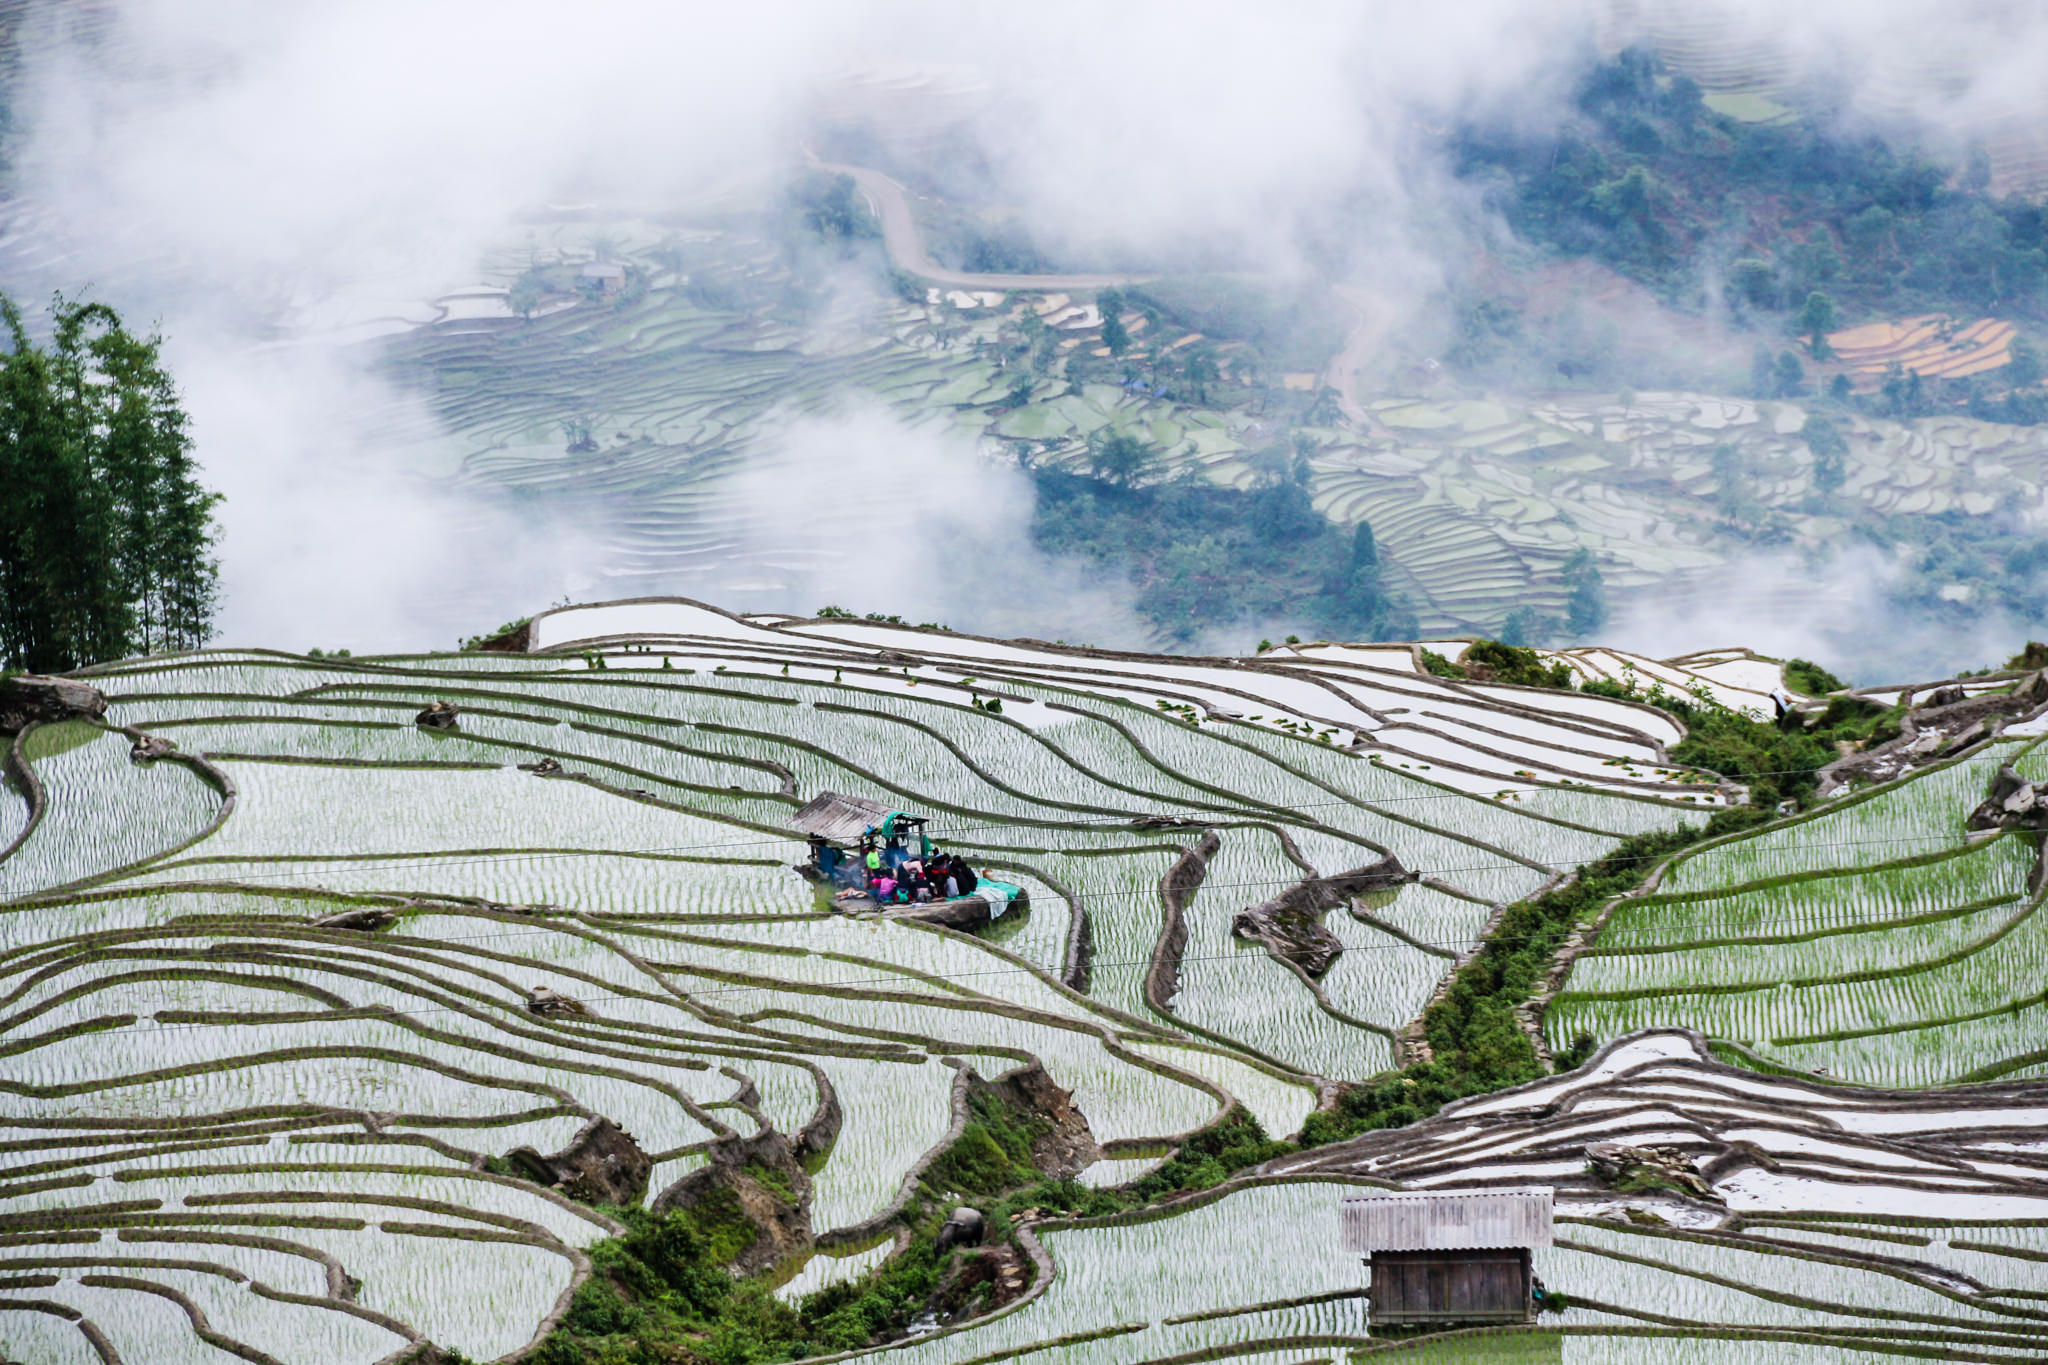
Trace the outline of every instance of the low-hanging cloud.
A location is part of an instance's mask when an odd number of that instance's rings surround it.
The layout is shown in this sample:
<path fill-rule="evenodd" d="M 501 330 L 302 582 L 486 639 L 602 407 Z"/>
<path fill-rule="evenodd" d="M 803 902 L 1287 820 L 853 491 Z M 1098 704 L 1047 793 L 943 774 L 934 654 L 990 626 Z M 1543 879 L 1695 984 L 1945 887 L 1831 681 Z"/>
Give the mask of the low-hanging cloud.
<path fill-rule="evenodd" d="M 870 399 L 848 394 L 837 412 L 775 421 L 757 445 L 747 468 L 729 485 L 740 535 L 724 572 L 726 597 L 736 606 L 808 613 L 826 605 L 901 616 L 912 624 L 935 623 L 978 634 L 1054 638 L 1103 646 L 1141 647 L 1151 633 L 1129 608 L 1129 584 L 1071 561 L 1054 560 L 1036 548 L 1029 533 L 1037 499 L 1029 477 L 1017 468 L 980 457 L 974 439 L 944 425 L 910 423 Z"/>
<path fill-rule="evenodd" d="M 1958 608 L 1952 619 L 1934 620 L 1901 611 L 1892 596 L 1901 566 L 1869 546 L 1856 546 L 1823 560 L 1789 553 L 1762 552 L 1724 565 L 1705 578 L 1627 597 L 1602 637 L 1604 641 L 1657 658 L 1721 647 L 1745 647 L 1773 657 L 1810 659 L 1860 686 L 1910 682 L 2000 664 L 2025 637 L 2030 623 Z"/>
<path fill-rule="evenodd" d="M 571 520 L 543 519 L 426 479 L 399 463 L 384 435 L 396 419 L 430 422 L 409 397 L 320 348 L 275 348 L 259 352 L 189 337 L 166 348 L 198 427 L 201 453 L 233 451 L 233 458 L 210 460 L 210 480 L 223 495 L 223 593 L 229 605 L 230 643 L 294 649 L 453 648 L 460 639 L 589 587 L 600 546 Z M 381 414 L 380 425 L 366 425 L 367 413 Z"/>
<path fill-rule="evenodd" d="M 319 7 L 240 0 L 133 0 L 92 7 L 46 6 L 26 31 L 14 244 L 0 247 L 0 278 L 19 293 L 88 288 L 132 317 L 160 319 L 190 403 L 199 456 L 225 504 L 226 638 L 236 642 L 431 645 L 601 582 L 602 527 L 511 508 L 396 466 L 384 421 L 405 396 L 340 349 L 273 347 L 314 316 L 367 315 L 468 282 L 518 214 L 564 202 L 655 212 L 744 202 L 798 164 L 808 114 L 862 71 L 949 72 L 926 92 L 907 81 L 899 97 L 963 128 L 1002 178 L 1003 194 L 1041 240 L 1084 251 L 1169 256 L 1197 245 L 1248 270 L 1341 277 L 1376 292 L 1391 315 L 1415 306 L 1497 231 L 1442 166 L 1442 128 L 1477 111 L 1536 128 L 1570 117 L 1564 95 L 1583 55 L 1683 15 L 1672 0 L 1574 5 L 1508 0 L 1441 6 L 1324 3 L 1261 11 L 1210 2 L 964 6 L 929 0 L 663 4 L 648 0 L 369 0 Z M 1957 126 L 2040 108 L 2047 24 L 2012 4 L 1821 0 L 1791 12 L 1761 0 L 1719 0 L 1727 21 L 1782 49 L 1796 77 L 1835 80 L 1846 117 Z M 845 451 L 900 449 L 907 468 L 1002 516 L 944 522 L 904 548 L 859 605 L 989 628 L 1000 618 L 1037 633 L 1098 634 L 1131 625 L 1116 589 L 1083 591 L 1014 540 L 997 556 L 1034 567 L 952 600 L 976 545 L 1029 523 L 1029 482 L 982 464 L 969 441 L 901 429 L 858 406 L 832 431 L 795 421 L 778 431 L 785 466 L 847 488 Z M 821 530 L 787 507 L 753 537 L 800 563 Z M 877 487 L 889 488 L 890 460 L 876 456 Z"/>

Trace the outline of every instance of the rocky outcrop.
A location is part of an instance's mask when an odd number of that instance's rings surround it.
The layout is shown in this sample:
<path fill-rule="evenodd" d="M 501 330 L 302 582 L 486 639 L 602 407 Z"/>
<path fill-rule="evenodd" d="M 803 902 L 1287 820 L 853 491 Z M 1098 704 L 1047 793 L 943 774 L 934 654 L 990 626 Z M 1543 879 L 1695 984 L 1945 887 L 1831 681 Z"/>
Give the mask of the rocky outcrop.
<path fill-rule="evenodd" d="M 2003 765 L 1993 775 L 1986 798 L 1966 819 L 1966 828 L 1975 831 L 2016 830 L 2031 838 L 2036 853 L 2027 884 L 2029 895 L 2038 895 L 2048 883 L 2048 782 L 2034 783 L 2025 780 L 2011 765 Z"/>
<path fill-rule="evenodd" d="M 991 904 L 987 898 L 975 894 L 954 898 L 890 908 L 884 912 L 886 918 L 905 919 L 971 933 L 992 923 Z M 1005 913 L 1028 910 L 1029 894 L 1020 888 L 1018 895 L 1010 901 Z"/>
<path fill-rule="evenodd" d="M 527 1178 L 586 1204 L 632 1207 L 645 1196 L 653 1162 L 632 1137 L 607 1117 L 598 1116 L 585 1123 L 565 1149 L 546 1157 L 529 1147 L 514 1148 L 505 1158 Z"/>
<path fill-rule="evenodd" d="M 438 700 L 430 704 L 416 715 L 415 722 L 419 728 L 432 731 L 451 731 L 458 728 L 459 708 L 455 703 L 445 700 Z"/>
<path fill-rule="evenodd" d="M 1220 837 L 1211 829 L 1191 848 L 1187 848 L 1161 881 L 1161 895 L 1165 912 L 1161 933 L 1154 948 L 1143 987 L 1146 1000 L 1155 1009 L 1169 1012 L 1171 999 L 1178 991 L 1180 958 L 1186 947 L 1185 908 L 1205 879 L 1208 863 L 1220 848 Z"/>
<path fill-rule="evenodd" d="M 1629 1193 L 1675 1192 L 1713 1203 L 1722 1203 L 1721 1197 L 1698 1172 L 1684 1153 L 1671 1149 L 1632 1146 L 1620 1143 L 1593 1143 L 1585 1148 L 1589 1172 L 1611 1187 Z"/>
<path fill-rule="evenodd" d="M 1344 944 L 1322 924 L 1319 912 L 1285 907 L 1274 901 L 1242 910 L 1233 920 L 1232 933 L 1236 938 L 1261 941 L 1273 956 L 1296 966 L 1313 979 L 1319 979 L 1343 952 Z"/>
<path fill-rule="evenodd" d="M 749 1137 L 714 1138 L 707 1152 L 708 1163 L 683 1177 L 656 1198 L 652 1209 L 658 1214 L 688 1208 L 707 1229 L 732 1229 L 748 1238 L 729 1268 L 736 1277 L 750 1275 L 812 1250 L 813 1234 L 809 1214 L 812 1191 L 811 1179 L 793 1153 L 791 1142 L 770 1126 Z"/>
<path fill-rule="evenodd" d="M 1310 877 L 1272 900 L 1242 910 L 1232 922 L 1234 936 L 1263 942 L 1271 954 L 1298 967 L 1312 978 L 1320 978 L 1343 951 L 1343 944 L 1322 922 L 1323 915 L 1353 898 L 1406 883 L 1415 877 L 1391 854 L 1377 862 L 1328 877 Z"/>
<path fill-rule="evenodd" d="M 1966 825 L 1971 830 L 2013 829 L 2040 830 L 2048 829 L 2048 782 L 2034 783 L 2025 780 L 2010 764 L 1999 768 L 1992 779 L 1986 799 L 1967 816 Z"/>
<path fill-rule="evenodd" d="M 585 1017 L 592 1015 L 593 1011 L 581 1001 L 563 994 L 543 985 L 531 988 L 528 993 L 527 1006 L 530 1013 L 546 1018 Z"/>
<path fill-rule="evenodd" d="M 130 762 L 138 765 L 157 761 L 176 752 L 176 744 L 165 738 L 139 731 L 132 731 L 131 738 Z"/>
<path fill-rule="evenodd" d="M 108 705 L 106 697 L 93 686 L 67 678 L 24 674 L 0 679 L 0 734 L 13 735 L 33 724 L 79 719 L 97 720 L 105 715 Z"/>
<path fill-rule="evenodd" d="M 1206 822 L 1193 817 L 1167 813 L 1156 813 L 1133 816 L 1128 823 L 1135 829 L 1150 831 L 1163 830 L 1198 830 L 1206 827 Z"/>
<path fill-rule="evenodd" d="M 527 653 L 532 649 L 532 620 L 524 621 L 489 639 L 483 641 L 476 646 L 481 652 Z"/>
<path fill-rule="evenodd" d="M 1101 1149 L 1082 1110 L 1074 1104 L 1071 1093 L 1058 1085 L 1038 1062 L 1034 1062 L 1008 1071 L 990 1082 L 971 1072 L 965 1077 L 970 1104 L 975 1096 L 986 1096 L 1022 1114 L 1039 1129 L 1031 1144 L 1032 1162 L 1049 1179 L 1058 1180 L 1070 1177 L 1101 1159 Z"/>
<path fill-rule="evenodd" d="M 388 909 L 373 906 L 340 911 L 310 920 L 310 927 L 316 928 L 368 932 L 375 932 L 388 927 L 398 921 L 396 913 Z"/>
<path fill-rule="evenodd" d="M 381 1365 L 461 1365 L 462 1358 L 429 1341 L 421 1341 L 393 1356 L 387 1358 Z"/>
<path fill-rule="evenodd" d="M 1917 700 L 1908 694 L 1908 710 L 1901 718 L 1898 736 L 1882 744 L 1852 752 L 1821 769 L 1817 775 L 1818 789 L 1823 798 L 1844 794 L 1857 782 L 1889 782 L 1920 768 L 1957 755 L 1996 735 L 2006 724 L 2033 716 L 2048 707 L 2048 672 L 2036 672 L 2020 678 L 2010 691 L 1985 691 L 1970 695 L 1961 684 L 1938 685 Z"/>
<path fill-rule="evenodd" d="M 980 1248 L 958 1258 L 932 1295 L 928 1310 L 935 1325 L 948 1325 L 998 1308 L 1020 1296 L 1031 1282 L 1031 1263 L 1023 1251 L 1017 1246 L 1007 1244 Z"/>

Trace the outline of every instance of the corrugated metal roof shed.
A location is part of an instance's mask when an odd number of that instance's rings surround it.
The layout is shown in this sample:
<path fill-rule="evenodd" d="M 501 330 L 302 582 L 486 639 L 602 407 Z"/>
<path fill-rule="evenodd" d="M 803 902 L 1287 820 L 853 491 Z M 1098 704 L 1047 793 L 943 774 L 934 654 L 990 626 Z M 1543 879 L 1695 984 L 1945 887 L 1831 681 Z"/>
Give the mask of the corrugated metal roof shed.
<path fill-rule="evenodd" d="M 1345 1249 L 1353 1252 L 1455 1250 L 1545 1247 L 1552 1245 L 1553 1189 L 1546 1187 L 1515 1189 L 1451 1190 L 1425 1192 L 1345 1195 L 1340 1204 Z"/>
<path fill-rule="evenodd" d="M 822 793 L 801 808 L 790 820 L 792 828 L 838 843 L 854 843 L 868 830 L 880 826 L 894 808 L 869 799 L 846 796 L 827 791 Z"/>

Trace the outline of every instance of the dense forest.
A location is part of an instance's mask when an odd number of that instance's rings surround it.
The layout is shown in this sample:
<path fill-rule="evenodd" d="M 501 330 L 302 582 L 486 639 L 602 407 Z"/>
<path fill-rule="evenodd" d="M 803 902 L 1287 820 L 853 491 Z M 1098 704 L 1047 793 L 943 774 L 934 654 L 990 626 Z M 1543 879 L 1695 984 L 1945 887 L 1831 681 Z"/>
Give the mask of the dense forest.
<path fill-rule="evenodd" d="M 1593 257 L 1658 289 L 1675 303 L 1697 303 L 1714 279 L 1737 310 L 1773 318 L 1803 310 L 1817 291 L 1847 315 L 1943 310 L 2048 317 L 2048 210 L 2032 202 L 1989 193 L 1989 164 L 1979 150 L 1959 173 L 1870 132 L 1851 132 L 1814 117 L 1767 124 L 1745 123 L 1712 111 L 1694 81 L 1668 73 L 1654 54 L 1636 47 L 1590 69 L 1575 87 L 1572 116 L 1559 130 L 1537 134 L 1511 124 L 1465 126 L 1451 138 L 1455 169 L 1487 189 L 1489 200 L 1523 236 L 1575 255 Z"/>
<path fill-rule="evenodd" d="M 1038 495 L 1031 535 L 1050 554 L 1081 557 L 1132 577 L 1138 613 L 1170 639 L 1183 645 L 1210 631 L 1249 621 L 1298 621 L 1332 639 L 1407 639 L 1417 632 L 1415 614 L 1382 586 L 1378 550 L 1369 524 L 1337 528 L 1313 508 L 1308 491 L 1306 450 L 1284 441 L 1256 455 L 1257 483 L 1251 490 L 1220 487 L 1195 476 L 1154 479 L 1158 451 L 1131 434 L 1101 434 L 1090 443 L 1086 473 L 1054 468 L 1033 470 Z"/>
<path fill-rule="evenodd" d="M 173 381 L 159 361 L 160 337 L 131 334 L 111 306 L 59 299 L 53 303 L 51 342 L 39 345 L 14 302 L 0 298 L 10 349 L 0 360 L 0 663 L 43 673 L 134 654 L 197 647 L 209 637 L 218 594 L 212 510 L 218 498 L 199 483 L 184 413 Z"/>

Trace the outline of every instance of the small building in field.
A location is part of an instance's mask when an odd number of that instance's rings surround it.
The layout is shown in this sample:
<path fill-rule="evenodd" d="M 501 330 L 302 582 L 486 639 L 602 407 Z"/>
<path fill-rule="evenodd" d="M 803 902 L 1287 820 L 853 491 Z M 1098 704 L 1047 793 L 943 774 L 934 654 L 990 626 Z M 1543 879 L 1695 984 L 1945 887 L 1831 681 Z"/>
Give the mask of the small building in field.
<path fill-rule="evenodd" d="M 625 286 L 627 275 L 624 265 L 610 262 L 590 262 L 581 267 L 580 277 L 585 286 L 606 294 L 619 292 Z"/>
<path fill-rule="evenodd" d="M 1454 1323 L 1522 1323 L 1533 1317 L 1532 1249 L 1552 1245 L 1553 1190 L 1540 1188 L 1371 1193 L 1344 1196 L 1339 1206 L 1345 1250 L 1365 1256 L 1371 1271 L 1369 1323 L 1375 1326 Z"/>
<path fill-rule="evenodd" d="M 928 863 L 939 851 L 925 832 L 929 817 L 895 808 L 879 800 L 824 791 L 789 817 L 789 825 L 807 837 L 810 858 L 792 869 L 827 894 L 840 887 L 830 903 L 861 913 L 874 909 L 889 917 L 910 919 L 969 932 L 984 927 L 1010 910 L 1028 911 L 1030 897 L 1023 886 L 999 879 L 994 868 L 976 870 L 953 859 L 952 869 L 933 875 Z M 905 863 L 916 859 L 927 868 L 907 884 L 897 885 Z M 866 860 L 876 859 L 871 871 Z"/>
<path fill-rule="evenodd" d="M 892 871 L 908 858 L 929 856 L 933 848 L 924 832 L 928 819 L 873 800 L 824 791 L 791 816 L 790 825 L 808 837 L 811 860 L 795 868 L 805 879 L 822 884 L 848 881 L 864 856 L 872 849 Z"/>
<path fill-rule="evenodd" d="M 909 845 L 906 856 L 924 856 L 931 851 L 924 830 L 929 818 L 898 809 L 878 801 L 824 791 L 792 815 L 790 825 L 819 843 L 842 849 L 858 849 L 866 845 Z"/>

